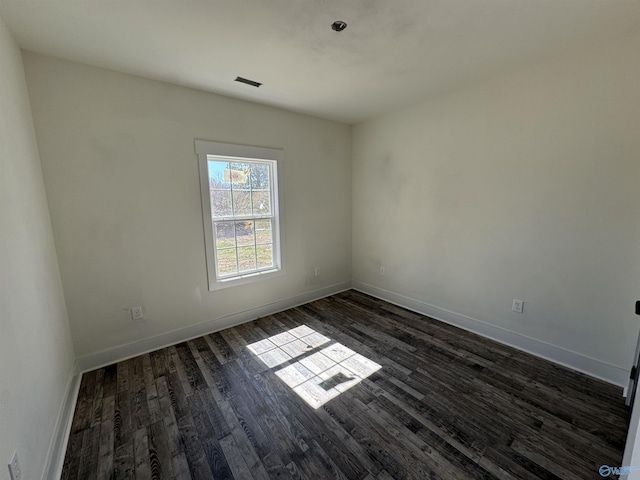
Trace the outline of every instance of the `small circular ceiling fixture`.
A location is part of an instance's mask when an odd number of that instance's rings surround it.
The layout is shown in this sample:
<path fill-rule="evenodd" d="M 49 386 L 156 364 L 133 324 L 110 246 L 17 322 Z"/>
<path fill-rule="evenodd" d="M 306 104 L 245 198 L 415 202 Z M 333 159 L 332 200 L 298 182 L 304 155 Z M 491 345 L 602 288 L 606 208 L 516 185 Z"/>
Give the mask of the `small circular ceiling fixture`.
<path fill-rule="evenodd" d="M 347 24 L 343 21 L 338 20 L 338 21 L 333 22 L 333 23 L 331 26 L 332 29 L 337 32 L 342 32 L 347 26 Z"/>

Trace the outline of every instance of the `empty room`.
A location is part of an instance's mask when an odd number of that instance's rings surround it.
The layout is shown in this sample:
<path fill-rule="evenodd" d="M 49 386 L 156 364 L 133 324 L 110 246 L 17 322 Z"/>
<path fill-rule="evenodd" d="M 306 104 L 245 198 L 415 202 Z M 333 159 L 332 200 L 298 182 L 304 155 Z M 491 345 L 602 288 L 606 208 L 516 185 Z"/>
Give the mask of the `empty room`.
<path fill-rule="evenodd" d="M 640 0 L 407 0 L 299 1 L 0 0 L 0 480 L 65 479 L 551 479 L 640 478 L 640 400 L 637 394 L 640 297 Z"/>

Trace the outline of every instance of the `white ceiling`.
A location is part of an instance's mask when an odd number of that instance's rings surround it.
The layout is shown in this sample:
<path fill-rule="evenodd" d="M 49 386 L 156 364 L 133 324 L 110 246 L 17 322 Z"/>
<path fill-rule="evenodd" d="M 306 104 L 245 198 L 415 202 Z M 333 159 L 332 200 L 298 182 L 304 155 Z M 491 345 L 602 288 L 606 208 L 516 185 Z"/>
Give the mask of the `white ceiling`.
<path fill-rule="evenodd" d="M 0 0 L 0 14 L 23 49 L 240 98 L 349 123 L 354 123 L 437 94 L 511 70 L 562 50 L 638 30 L 640 23 L 640 0 L 132 0 Z M 232 81 L 239 75 L 265 83 L 258 89 Z M 339 34 L 330 29 L 334 20 L 344 20 L 349 27 Z"/>

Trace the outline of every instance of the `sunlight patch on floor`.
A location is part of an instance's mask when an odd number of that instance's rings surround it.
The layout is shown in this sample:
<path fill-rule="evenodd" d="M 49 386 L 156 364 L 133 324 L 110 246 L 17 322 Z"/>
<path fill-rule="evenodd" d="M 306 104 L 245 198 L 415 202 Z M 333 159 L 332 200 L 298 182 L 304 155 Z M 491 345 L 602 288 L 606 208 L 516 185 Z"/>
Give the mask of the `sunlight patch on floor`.
<path fill-rule="evenodd" d="M 316 409 L 355 385 L 381 368 L 381 366 L 341 344 L 336 342 L 275 372 L 287 385 L 312 407 Z M 304 325 L 246 346 L 250 351 L 255 354 L 269 367 L 273 368 L 309 352 L 331 341 L 332 340 Z"/>

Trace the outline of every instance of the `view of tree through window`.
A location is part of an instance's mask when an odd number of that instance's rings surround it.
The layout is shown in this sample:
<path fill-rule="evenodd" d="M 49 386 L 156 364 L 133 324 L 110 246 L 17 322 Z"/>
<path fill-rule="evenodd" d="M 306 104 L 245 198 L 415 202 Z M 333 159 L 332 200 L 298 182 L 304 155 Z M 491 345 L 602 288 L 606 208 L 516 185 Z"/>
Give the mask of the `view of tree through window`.
<path fill-rule="evenodd" d="M 274 222 L 275 218 L 273 210 L 273 162 L 265 161 L 227 161 L 211 156 L 208 160 L 209 184 L 212 218 L 214 230 L 216 265 L 216 275 L 220 278 L 272 269 L 275 267 L 274 254 Z"/>

